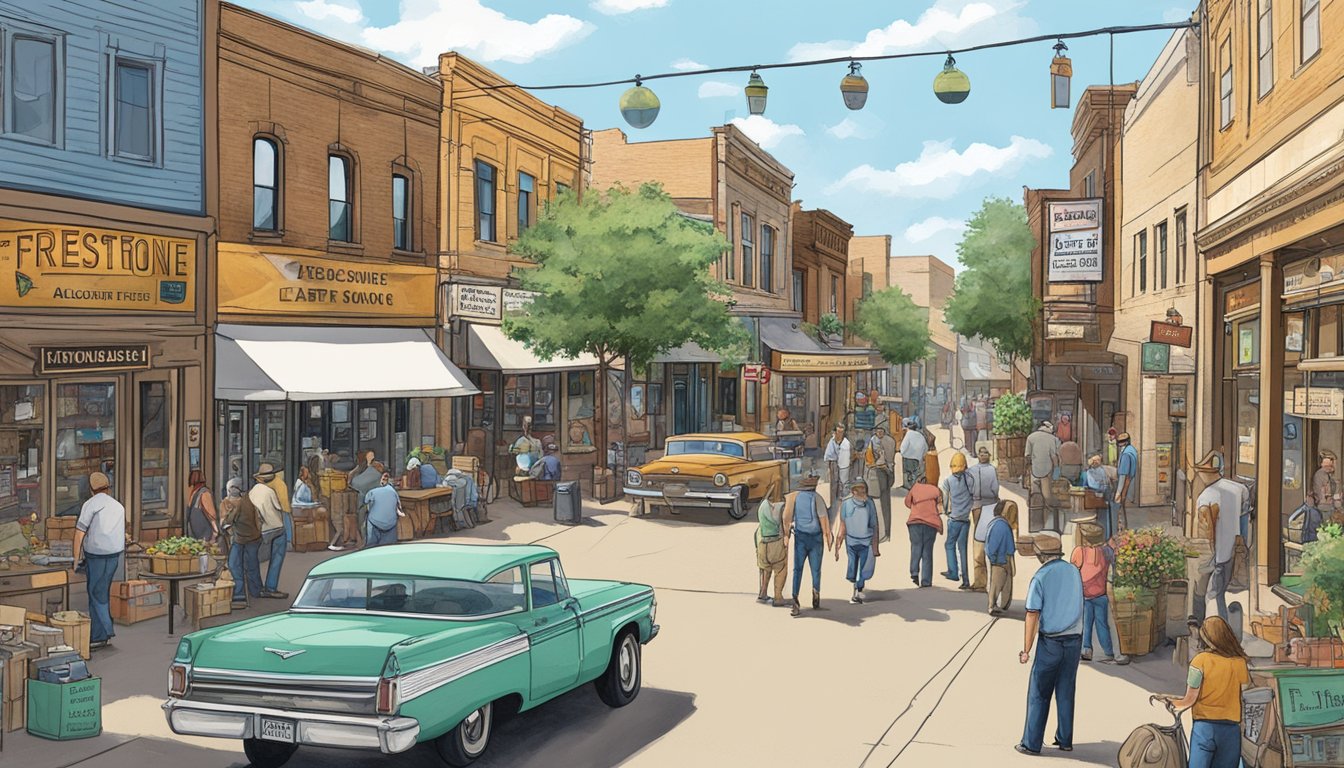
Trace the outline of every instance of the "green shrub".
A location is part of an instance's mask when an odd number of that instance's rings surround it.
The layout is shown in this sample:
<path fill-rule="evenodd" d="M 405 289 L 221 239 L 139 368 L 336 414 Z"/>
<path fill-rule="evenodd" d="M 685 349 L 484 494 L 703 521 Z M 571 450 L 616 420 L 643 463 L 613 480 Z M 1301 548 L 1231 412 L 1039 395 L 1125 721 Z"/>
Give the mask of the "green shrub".
<path fill-rule="evenodd" d="M 994 435 L 1008 437 L 1024 436 L 1030 432 L 1032 417 L 1029 407 L 1024 396 L 1013 394 L 1000 396 L 995 402 L 993 412 L 993 422 L 992 431 Z"/>
<path fill-rule="evenodd" d="M 1320 528 L 1318 540 L 1304 545 L 1301 563 L 1304 583 L 1306 587 L 1304 598 L 1315 610 L 1316 619 L 1313 623 L 1314 634 L 1318 636 L 1329 636 L 1331 627 L 1344 624 L 1344 537 L 1337 526 L 1325 525 Z"/>

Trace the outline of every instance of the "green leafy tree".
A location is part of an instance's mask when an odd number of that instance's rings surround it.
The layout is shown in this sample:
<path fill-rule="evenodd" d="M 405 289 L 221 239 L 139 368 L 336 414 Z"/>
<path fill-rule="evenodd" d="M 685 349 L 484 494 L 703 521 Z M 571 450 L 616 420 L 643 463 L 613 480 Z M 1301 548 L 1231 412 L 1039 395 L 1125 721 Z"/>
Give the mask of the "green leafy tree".
<path fill-rule="evenodd" d="M 503 330 L 509 337 L 522 342 L 543 359 L 587 353 L 599 360 L 594 427 L 599 455 L 605 463 L 607 436 L 605 417 L 607 371 L 615 360 L 624 359 L 627 372 L 645 369 L 655 356 L 691 341 L 728 359 L 743 353 L 749 343 L 745 329 L 727 310 L 728 287 L 711 277 L 710 268 L 730 245 L 711 226 L 682 215 L 660 186 L 646 183 L 637 190 L 615 187 L 602 194 L 592 192 L 581 198 L 568 192 L 552 202 L 537 222 L 522 234 L 510 250 L 537 265 L 516 271 L 521 287 L 538 294 L 523 312 L 503 318 Z"/>
<path fill-rule="evenodd" d="M 850 329 L 860 337 L 872 343 L 884 360 L 892 365 L 904 365 L 928 358 L 934 353 L 930 342 L 929 309 L 917 306 L 911 297 L 898 287 L 890 287 L 871 294 L 858 303 Z"/>
<path fill-rule="evenodd" d="M 945 306 L 945 316 L 953 331 L 965 336 L 987 338 L 994 344 L 1004 362 L 1029 357 L 1032 351 L 1033 325 L 1039 303 L 1032 294 L 1030 259 L 1035 240 L 1028 224 L 1025 207 L 1004 198 L 991 197 L 984 200 L 981 207 L 968 222 L 966 231 L 958 246 L 958 255 L 965 269 L 956 277 L 955 292 Z"/>

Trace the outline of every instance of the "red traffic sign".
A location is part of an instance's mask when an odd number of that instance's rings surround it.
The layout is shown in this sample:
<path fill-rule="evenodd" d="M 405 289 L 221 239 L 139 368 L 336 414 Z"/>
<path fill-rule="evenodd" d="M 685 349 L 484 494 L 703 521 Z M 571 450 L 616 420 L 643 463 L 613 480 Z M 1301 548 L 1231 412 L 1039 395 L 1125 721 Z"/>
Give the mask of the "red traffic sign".
<path fill-rule="evenodd" d="M 769 382 L 771 372 L 769 368 L 762 364 L 748 364 L 743 366 L 743 380 L 747 382 L 756 382 L 764 384 Z"/>

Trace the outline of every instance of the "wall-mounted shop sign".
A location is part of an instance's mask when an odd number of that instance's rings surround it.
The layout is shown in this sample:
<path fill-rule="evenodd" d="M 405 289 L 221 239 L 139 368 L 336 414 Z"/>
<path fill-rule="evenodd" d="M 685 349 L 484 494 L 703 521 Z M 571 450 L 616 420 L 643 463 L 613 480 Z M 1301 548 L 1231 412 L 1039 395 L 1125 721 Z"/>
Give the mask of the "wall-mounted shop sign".
<path fill-rule="evenodd" d="M 370 261 L 348 261 L 288 248 L 264 248 L 234 243 L 221 243 L 219 247 L 218 308 L 221 314 L 274 315 L 316 315 L 327 317 L 393 319 L 421 319 L 431 322 L 435 317 L 436 270 L 432 268 Z"/>
<path fill-rule="evenodd" d="M 503 297 L 503 308 L 505 313 L 522 312 L 533 300 L 537 294 L 536 292 L 517 289 L 509 289 L 507 288 L 502 291 Z"/>
<path fill-rule="evenodd" d="M 198 245 L 194 239 L 74 226 L 40 224 L 0 219 L 0 305 L 7 307 L 191 312 L 195 311 L 195 281 Z"/>
<path fill-rule="evenodd" d="M 1048 249 L 1048 282 L 1100 282 L 1104 280 L 1102 259 L 1103 251 L 1102 199 L 1088 199 L 1048 202 L 1047 207 Z"/>
<path fill-rule="evenodd" d="M 843 371 L 866 370 L 869 366 L 869 357 L 865 354 L 858 355 L 852 354 L 820 355 L 790 354 L 773 351 L 771 369 L 780 372 L 810 372 L 825 373 L 833 371 Z"/>
<path fill-rule="evenodd" d="M 1046 339 L 1051 340 L 1082 340 L 1086 338 L 1088 334 L 1088 326 L 1081 324 L 1057 323 L 1051 322 L 1046 324 Z"/>
<path fill-rule="evenodd" d="M 1320 257 L 1312 257 L 1283 268 L 1285 295 L 1305 290 L 1309 290 L 1322 287 L 1344 279 L 1344 254 L 1338 253 Z"/>
<path fill-rule="evenodd" d="M 1291 395 L 1291 402 L 1285 402 L 1286 409 L 1291 415 L 1303 418 L 1330 420 L 1344 420 L 1344 389 L 1314 387 L 1309 389 L 1305 387 L 1295 387 Z"/>
<path fill-rule="evenodd" d="M 501 320 L 501 288 L 497 286 L 485 286 L 459 283 L 450 286 L 450 316 L 492 320 Z"/>
<path fill-rule="evenodd" d="M 1188 348 L 1192 347 L 1192 339 L 1193 327 L 1152 320 L 1150 330 L 1150 341 L 1152 342 Z"/>
<path fill-rule="evenodd" d="M 1141 368 L 1143 373 L 1168 374 L 1170 366 L 1170 346 L 1164 343 L 1143 343 L 1141 350 Z"/>
<path fill-rule="evenodd" d="M 84 373 L 146 369 L 150 367 L 150 353 L 148 344 L 122 344 L 76 347 L 38 347 L 37 375 L 46 375 L 66 373 Z"/>

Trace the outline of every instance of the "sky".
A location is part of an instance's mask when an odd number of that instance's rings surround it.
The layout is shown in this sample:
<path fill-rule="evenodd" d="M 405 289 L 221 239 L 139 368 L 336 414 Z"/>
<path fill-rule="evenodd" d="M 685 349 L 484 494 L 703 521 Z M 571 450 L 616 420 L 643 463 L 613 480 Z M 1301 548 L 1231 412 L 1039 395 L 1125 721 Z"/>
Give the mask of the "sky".
<path fill-rule="evenodd" d="M 1068 186 L 1072 110 L 1049 109 L 1048 71 L 1053 43 L 1040 43 L 959 55 L 956 65 L 971 78 L 971 94 L 962 104 L 944 105 L 933 96 L 932 81 L 942 67 L 942 56 L 869 63 L 862 68 L 871 92 L 861 111 L 846 110 L 838 88 L 849 67 L 837 64 L 762 72 L 770 91 L 765 115 L 750 116 L 742 92 L 747 74 L 703 75 L 649 83 L 662 102 L 656 123 L 643 131 L 627 126 L 616 107 L 625 85 L 594 89 L 540 91 L 537 95 L 581 117 L 588 129 L 623 128 L 632 141 L 698 137 L 731 120 L 795 173 L 794 197 L 806 208 L 825 208 L 853 224 L 856 235 L 892 234 L 893 255 L 932 254 L 958 267 L 956 248 L 968 219 L 988 195 L 1022 201 L 1022 188 Z M 434 66 L 441 51 L 456 50 L 524 86 L 604 81 L 663 72 L 862 55 L 941 50 L 1032 36 L 1188 19 L 1196 0 L 851 0 L 845 3 L 789 0 L 233 0 L 238 3 L 332 37 L 370 48 L 415 67 Z M 1106 35 L 1069 41 L 1075 99 L 1086 85 L 1131 82 L 1143 79 L 1171 33 L 1159 31 L 1115 36 L 1113 55 Z"/>

